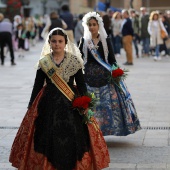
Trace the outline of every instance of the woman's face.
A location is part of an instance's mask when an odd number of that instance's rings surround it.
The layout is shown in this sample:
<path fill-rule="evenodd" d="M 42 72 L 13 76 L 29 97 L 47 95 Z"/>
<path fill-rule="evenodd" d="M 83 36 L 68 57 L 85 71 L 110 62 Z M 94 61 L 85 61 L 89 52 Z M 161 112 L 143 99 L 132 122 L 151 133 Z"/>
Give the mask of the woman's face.
<path fill-rule="evenodd" d="M 121 19 L 121 17 L 120 13 L 118 13 L 116 19 Z"/>
<path fill-rule="evenodd" d="M 64 36 L 58 35 L 52 35 L 50 41 L 51 49 L 52 49 L 54 53 L 59 53 L 63 52 L 66 45 L 65 39 Z"/>
<path fill-rule="evenodd" d="M 98 34 L 99 27 L 98 22 L 94 19 L 90 19 L 88 22 L 88 26 L 89 30 L 91 33 L 92 34 Z"/>
<path fill-rule="evenodd" d="M 158 20 L 158 16 L 159 15 L 155 14 L 154 13 L 153 20 Z"/>

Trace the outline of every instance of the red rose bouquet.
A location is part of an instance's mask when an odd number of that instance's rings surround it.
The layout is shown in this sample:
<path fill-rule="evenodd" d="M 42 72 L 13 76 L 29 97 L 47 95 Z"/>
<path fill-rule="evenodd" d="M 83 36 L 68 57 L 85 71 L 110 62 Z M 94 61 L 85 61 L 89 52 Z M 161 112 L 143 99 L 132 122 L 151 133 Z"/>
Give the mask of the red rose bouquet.
<path fill-rule="evenodd" d="M 76 108 L 87 109 L 89 106 L 90 101 L 91 103 L 91 98 L 87 96 L 83 96 L 75 98 L 75 100 L 73 102 L 73 107 Z"/>
<path fill-rule="evenodd" d="M 122 69 L 116 64 L 112 66 L 111 78 L 110 78 L 112 83 L 113 83 L 118 87 L 119 87 L 120 90 L 123 90 L 121 88 L 120 81 L 124 80 L 127 76 L 127 74 L 128 70 Z"/>
<path fill-rule="evenodd" d="M 91 109 L 93 109 L 96 103 L 97 99 L 96 99 L 94 94 L 92 93 L 93 94 L 88 94 L 84 96 L 80 96 L 75 98 L 72 103 L 73 108 L 78 110 L 81 116 L 82 114 L 83 118 L 84 123 L 88 123 L 91 122 L 91 119 L 94 114 Z"/>

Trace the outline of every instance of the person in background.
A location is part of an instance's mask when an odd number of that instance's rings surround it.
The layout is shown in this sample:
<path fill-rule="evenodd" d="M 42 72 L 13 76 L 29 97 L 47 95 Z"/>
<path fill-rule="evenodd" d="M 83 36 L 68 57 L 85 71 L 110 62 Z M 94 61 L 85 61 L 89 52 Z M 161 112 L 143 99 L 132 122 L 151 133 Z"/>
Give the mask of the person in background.
<path fill-rule="evenodd" d="M 75 27 L 74 35 L 77 45 L 79 45 L 80 39 L 83 35 L 84 31 L 84 29 L 82 25 L 82 22 L 83 14 L 80 14 L 78 17 L 78 21 Z"/>
<path fill-rule="evenodd" d="M 133 42 L 135 49 L 136 53 L 136 57 L 139 58 L 139 51 L 138 44 L 140 41 L 140 36 L 139 35 L 140 31 L 139 16 L 138 16 L 136 11 L 132 9 L 131 11 L 130 9 L 130 13 L 132 22 L 132 26 L 134 31 Z"/>
<path fill-rule="evenodd" d="M 149 15 L 148 15 L 145 7 L 142 7 L 140 8 L 141 14 L 139 22 L 140 20 L 139 24 L 140 22 L 140 35 L 142 43 L 143 48 L 142 51 L 143 57 L 149 57 L 150 45 L 150 36 L 148 32 L 148 25 L 149 19 Z"/>
<path fill-rule="evenodd" d="M 159 15 L 157 11 L 152 11 L 150 15 L 150 20 L 148 24 L 148 31 L 150 35 L 150 46 L 155 48 L 155 56 L 153 58 L 155 61 L 160 60 L 161 60 L 160 51 L 159 53 L 160 49 L 160 45 L 163 44 L 163 39 L 161 37 L 161 29 L 165 31 L 168 37 L 168 34 L 160 18 L 159 19 Z"/>
<path fill-rule="evenodd" d="M 37 30 L 37 26 L 35 22 L 35 18 L 33 16 L 31 17 L 30 18 L 31 29 L 30 32 L 30 44 L 33 46 L 35 46 L 36 42 Z"/>
<path fill-rule="evenodd" d="M 31 18 L 29 17 L 25 17 L 22 23 L 25 31 L 26 32 L 25 43 L 25 50 L 28 51 L 30 50 L 30 45 L 31 31 L 33 26 L 31 20 Z"/>
<path fill-rule="evenodd" d="M 168 38 L 168 37 L 170 34 L 170 23 L 169 23 L 166 15 L 162 15 L 161 19 L 164 26 L 168 34 L 168 36 L 167 37 L 163 39 L 163 43 L 160 47 L 160 52 L 163 51 L 165 52 L 164 56 L 168 57 L 170 54 L 166 45 L 166 43 L 165 43 Z"/>
<path fill-rule="evenodd" d="M 111 38 L 113 37 L 112 33 L 111 22 L 111 18 L 107 15 L 109 14 L 106 14 L 102 16 L 103 21 L 105 30 L 106 30 L 107 35 Z"/>
<path fill-rule="evenodd" d="M 167 12 L 166 10 L 166 15 L 168 24 L 170 25 L 170 10 L 168 10 Z M 170 26 L 168 31 L 169 33 L 168 38 L 170 38 Z M 168 52 L 170 55 L 170 48 L 168 48 Z"/>
<path fill-rule="evenodd" d="M 121 28 L 122 20 L 121 13 L 117 11 L 117 12 L 114 13 L 112 17 L 112 29 L 113 39 L 114 49 L 115 55 L 116 57 L 120 57 L 120 53 L 122 45 L 122 41 Z"/>
<path fill-rule="evenodd" d="M 8 18 L 4 18 L 4 16 L 1 12 L 0 14 L 0 21 L 1 19 L 0 26 L 0 41 L 1 57 L 1 65 L 4 65 L 4 60 L 5 58 L 4 53 L 4 49 L 5 45 L 7 45 L 9 49 L 11 60 L 11 64 L 12 66 L 16 65 L 15 61 L 13 60 L 15 60 L 13 47 L 12 38 L 12 32 L 13 34 L 12 28 L 12 24 Z"/>
<path fill-rule="evenodd" d="M 65 6 L 64 4 L 61 8 L 61 12 L 60 15 L 61 19 L 63 19 L 67 25 L 66 31 L 71 41 L 74 42 L 74 32 L 73 34 L 74 26 L 74 18 L 72 13 L 70 12 L 69 7 L 66 3 Z"/>
<path fill-rule="evenodd" d="M 57 28 L 61 28 L 66 29 L 67 28 L 67 24 L 61 19 L 56 11 L 52 11 L 50 14 L 50 18 L 48 19 L 47 20 L 46 24 L 42 32 L 41 36 L 44 37 L 45 40 L 47 34 L 53 29 L 59 27 Z"/>
<path fill-rule="evenodd" d="M 59 15 L 57 14 L 58 13 L 54 11 L 50 13 L 50 18 L 51 24 L 50 24 L 48 32 L 49 32 L 53 29 L 58 27 L 61 28 L 66 29 L 67 28 L 67 24 L 60 18 L 59 19 Z"/>
<path fill-rule="evenodd" d="M 132 44 L 134 32 L 132 26 L 132 22 L 130 18 L 129 19 L 129 14 L 128 10 L 124 10 L 126 9 L 122 10 L 122 15 L 123 19 L 121 27 L 121 31 L 123 39 L 122 42 L 123 40 L 123 47 L 126 53 L 126 60 L 128 60 L 124 63 L 122 64 L 127 65 L 133 65 L 133 59 Z"/>
<path fill-rule="evenodd" d="M 170 25 L 170 10 L 166 11 L 166 12 L 165 16 L 166 14 L 168 24 Z M 170 27 L 169 30 L 168 32 L 170 32 Z M 170 38 L 170 33 L 169 36 Z"/>
<path fill-rule="evenodd" d="M 17 26 L 22 23 L 22 19 L 20 15 L 16 15 L 14 18 L 13 25 L 13 34 L 12 39 L 13 37 L 13 46 L 15 51 L 19 50 L 18 49 L 18 43 L 15 36 L 16 36 Z"/>
<path fill-rule="evenodd" d="M 35 17 L 35 22 L 37 27 L 38 33 L 38 37 L 39 41 L 40 41 L 44 40 L 42 36 L 41 37 L 43 29 L 45 25 L 44 21 L 43 20 L 43 16 L 42 16 L 38 14 L 36 14 Z"/>
<path fill-rule="evenodd" d="M 18 41 L 18 47 L 19 57 L 24 57 L 25 45 L 26 31 L 25 32 L 24 28 L 22 24 L 19 24 L 17 27 L 16 35 L 15 38 L 16 36 L 16 41 Z"/>

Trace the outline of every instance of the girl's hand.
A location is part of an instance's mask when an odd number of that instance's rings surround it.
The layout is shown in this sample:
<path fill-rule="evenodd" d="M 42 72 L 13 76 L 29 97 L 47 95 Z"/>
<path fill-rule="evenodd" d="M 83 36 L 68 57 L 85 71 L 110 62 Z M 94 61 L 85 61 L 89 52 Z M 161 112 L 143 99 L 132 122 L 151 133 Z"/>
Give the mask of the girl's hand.
<path fill-rule="evenodd" d="M 83 114 L 87 114 L 89 109 L 87 109 L 89 108 L 85 109 Z"/>

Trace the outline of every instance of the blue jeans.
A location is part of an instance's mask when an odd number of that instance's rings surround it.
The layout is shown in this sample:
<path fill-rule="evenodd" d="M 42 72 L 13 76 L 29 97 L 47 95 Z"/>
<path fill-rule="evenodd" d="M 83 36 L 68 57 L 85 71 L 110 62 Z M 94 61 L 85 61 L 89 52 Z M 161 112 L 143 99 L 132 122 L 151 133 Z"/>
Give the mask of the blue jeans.
<path fill-rule="evenodd" d="M 121 46 L 121 37 L 118 35 L 114 37 L 114 50 L 115 54 L 120 54 Z"/>
<path fill-rule="evenodd" d="M 159 57 L 159 51 L 160 45 L 156 45 L 155 49 L 155 53 L 156 57 Z"/>
<path fill-rule="evenodd" d="M 139 38 L 137 34 L 134 34 L 135 39 L 134 37 L 133 41 L 136 53 L 137 57 L 139 55 L 138 42 Z"/>
<path fill-rule="evenodd" d="M 142 41 L 143 46 L 143 50 L 144 54 L 149 54 L 150 46 L 150 38 L 143 38 Z"/>

